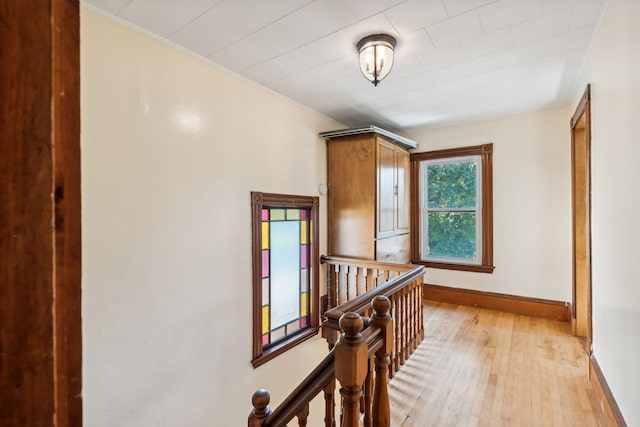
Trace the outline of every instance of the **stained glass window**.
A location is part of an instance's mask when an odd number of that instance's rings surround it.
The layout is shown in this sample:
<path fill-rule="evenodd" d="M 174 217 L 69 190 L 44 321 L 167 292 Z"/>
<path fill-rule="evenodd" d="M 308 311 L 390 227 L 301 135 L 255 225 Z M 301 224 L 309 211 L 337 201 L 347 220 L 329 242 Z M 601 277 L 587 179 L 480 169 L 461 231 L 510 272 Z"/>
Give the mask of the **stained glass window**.
<path fill-rule="evenodd" d="M 318 198 L 302 196 L 284 196 L 253 192 L 252 197 L 253 208 L 254 306 L 254 352 L 253 363 L 255 368 L 290 347 L 289 343 L 303 340 L 317 333 L 319 327 L 318 308 L 318 246 L 313 237 L 317 235 L 318 209 Z"/>
<path fill-rule="evenodd" d="M 308 324 L 309 309 L 308 286 L 310 272 L 308 267 L 309 263 L 308 239 L 310 225 L 308 220 L 310 208 L 295 208 L 263 207 L 261 216 L 262 220 L 262 255 L 261 276 L 263 281 L 262 292 L 262 343 L 265 348 L 299 331 Z"/>

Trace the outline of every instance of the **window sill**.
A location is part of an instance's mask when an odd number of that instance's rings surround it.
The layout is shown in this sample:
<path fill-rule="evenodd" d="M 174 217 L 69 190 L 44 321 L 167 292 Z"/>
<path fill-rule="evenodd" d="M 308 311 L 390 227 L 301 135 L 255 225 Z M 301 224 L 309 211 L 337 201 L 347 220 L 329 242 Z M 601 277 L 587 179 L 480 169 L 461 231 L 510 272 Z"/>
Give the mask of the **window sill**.
<path fill-rule="evenodd" d="M 411 263 L 416 264 L 423 265 L 428 268 L 435 268 L 452 270 L 463 271 L 486 273 L 492 274 L 495 268 L 493 265 L 479 265 L 459 264 L 449 263 L 433 262 L 415 259 L 411 259 Z"/>
<path fill-rule="evenodd" d="M 290 340 L 285 341 L 265 351 L 255 358 L 252 362 L 254 369 L 301 343 L 318 334 L 320 328 L 311 328 L 298 335 L 293 336 Z"/>

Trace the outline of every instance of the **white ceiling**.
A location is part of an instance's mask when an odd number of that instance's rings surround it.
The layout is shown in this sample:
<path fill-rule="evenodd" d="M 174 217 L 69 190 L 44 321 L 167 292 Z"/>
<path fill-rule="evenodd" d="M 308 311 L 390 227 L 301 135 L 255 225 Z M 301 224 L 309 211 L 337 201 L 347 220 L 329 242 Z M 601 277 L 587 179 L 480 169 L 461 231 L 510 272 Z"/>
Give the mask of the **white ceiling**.
<path fill-rule="evenodd" d="M 573 91 L 577 77 L 607 0 L 89 0 L 82 3 L 117 17 L 336 120 L 350 127 L 375 125 L 394 131 L 481 119 L 568 104 Z M 361 37 L 376 33 L 389 33 L 398 39 L 393 70 L 376 88 L 360 74 L 355 45 Z"/>

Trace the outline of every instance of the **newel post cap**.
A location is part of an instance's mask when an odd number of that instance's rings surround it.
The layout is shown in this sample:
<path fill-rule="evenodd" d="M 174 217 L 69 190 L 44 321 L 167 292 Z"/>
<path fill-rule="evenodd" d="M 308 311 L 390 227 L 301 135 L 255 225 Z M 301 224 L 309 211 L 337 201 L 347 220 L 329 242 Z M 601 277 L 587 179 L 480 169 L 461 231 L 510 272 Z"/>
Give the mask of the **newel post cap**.
<path fill-rule="evenodd" d="M 384 340 L 384 346 L 379 350 L 387 355 L 391 354 L 393 350 L 393 337 L 394 333 L 393 328 L 393 323 L 390 315 L 391 303 L 387 297 L 383 296 L 376 296 L 373 300 L 371 304 L 374 311 L 371 315 L 369 325 L 379 327 L 382 329 Z"/>
<path fill-rule="evenodd" d="M 349 312 L 341 316 L 339 323 L 341 328 L 344 332 L 335 346 L 335 376 L 339 380 L 343 387 L 356 386 L 362 385 L 368 373 L 368 351 L 367 346 L 360 333 L 364 326 L 364 320 L 356 313 Z"/>
<path fill-rule="evenodd" d="M 262 426 L 264 420 L 271 412 L 269 407 L 270 399 L 270 395 L 267 391 L 263 389 L 259 389 L 253 394 L 252 398 L 252 402 L 253 408 L 248 418 L 248 427 L 257 427 Z"/>

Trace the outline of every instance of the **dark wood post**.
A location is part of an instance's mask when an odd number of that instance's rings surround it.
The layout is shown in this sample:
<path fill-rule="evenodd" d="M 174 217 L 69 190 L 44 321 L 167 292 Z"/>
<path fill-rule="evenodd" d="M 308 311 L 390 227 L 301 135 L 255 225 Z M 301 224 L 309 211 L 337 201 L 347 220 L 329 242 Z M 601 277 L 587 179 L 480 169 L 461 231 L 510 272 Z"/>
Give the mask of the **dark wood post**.
<path fill-rule="evenodd" d="M 361 334 L 364 324 L 363 320 L 358 314 L 350 312 L 342 315 L 339 322 L 343 333 L 335 347 L 335 375 L 342 386 L 340 390 L 343 400 L 343 416 L 342 427 L 358 427 L 360 414 L 359 407 L 360 399 L 363 393 L 362 387 L 368 371 L 368 350 Z"/>
<path fill-rule="evenodd" d="M 82 427 L 82 392 L 81 243 L 80 60 L 80 8 L 78 0 L 22 0 L 0 2 L 0 154 L 0 426 L 37 426 Z"/>
<path fill-rule="evenodd" d="M 248 427 L 261 427 L 263 424 L 266 417 L 270 415 L 271 411 L 269 407 L 270 400 L 270 396 L 268 392 L 264 389 L 260 389 L 253 394 L 252 399 L 253 408 L 248 418 Z"/>
<path fill-rule="evenodd" d="M 375 353 L 375 377 L 373 397 L 372 423 L 373 427 L 390 427 L 390 408 L 388 390 L 387 385 L 389 372 L 388 367 L 390 363 L 390 355 L 393 349 L 393 323 L 389 313 L 391 304 L 388 298 L 383 296 L 376 296 L 372 302 L 374 313 L 370 316 L 369 327 L 379 327 L 382 331 L 384 342 L 383 346 Z"/>

